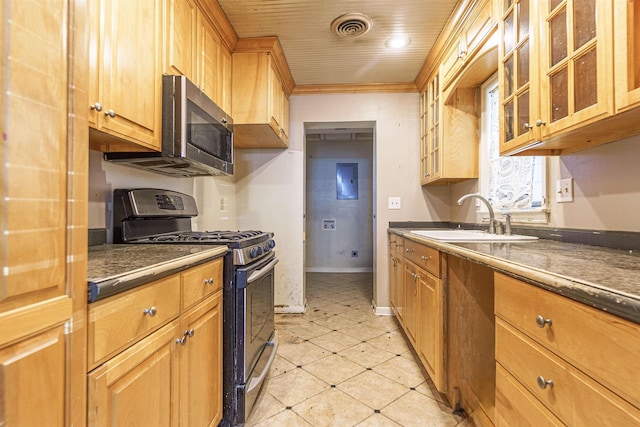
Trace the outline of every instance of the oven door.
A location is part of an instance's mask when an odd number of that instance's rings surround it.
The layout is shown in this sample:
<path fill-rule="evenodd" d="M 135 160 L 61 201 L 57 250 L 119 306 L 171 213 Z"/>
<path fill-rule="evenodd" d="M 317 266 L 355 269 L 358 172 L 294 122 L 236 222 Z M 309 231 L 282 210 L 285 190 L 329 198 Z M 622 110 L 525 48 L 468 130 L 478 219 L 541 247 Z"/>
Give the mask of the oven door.
<path fill-rule="evenodd" d="M 240 313 L 236 313 L 243 319 L 244 331 L 238 339 L 242 339 L 244 344 L 244 354 L 239 356 L 244 359 L 242 368 L 243 374 L 239 380 L 248 385 L 249 377 L 255 374 L 254 369 L 266 346 L 274 332 L 274 300 L 275 266 L 279 260 L 273 252 L 268 257 L 249 266 L 239 268 L 236 273 L 236 282 Z"/>
<path fill-rule="evenodd" d="M 279 261 L 273 252 L 269 256 L 249 266 L 239 268 L 236 272 L 236 297 L 238 301 L 236 346 L 238 370 L 236 374 L 236 422 L 243 423 L 249 415 L 264 383 L 277 352 L 278 342 L 274 325 L 274 292 L 275 274 L 274 267 Z"/>

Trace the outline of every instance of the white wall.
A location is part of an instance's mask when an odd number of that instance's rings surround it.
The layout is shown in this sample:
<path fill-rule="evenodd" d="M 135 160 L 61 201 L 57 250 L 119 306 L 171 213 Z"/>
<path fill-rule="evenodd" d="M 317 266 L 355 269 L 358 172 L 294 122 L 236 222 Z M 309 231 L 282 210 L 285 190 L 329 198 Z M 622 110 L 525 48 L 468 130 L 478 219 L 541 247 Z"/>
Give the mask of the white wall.
<path fill-rule="evenodd" d="M 316 272 L 356 272 L 373 271 L 373 243 L 372 239 L 373 225 L 372 207 L 373 199 L 372 173 L 373 159 L 373 139 L 357 141 L 324 141 L 306 142 L 306 237 L 305 270 Z M 357 185 L 358 193 L 356 200 L 337 200 L 337 163 L 356 163 L 358 168 Z M 321 222 L 325 219 L 335 220 L 336 229 L 324 229 Z M 351 257 L 354 250 L 358 252 L 358 257 Z"/>
<path fill-rule="evenodd" d="M 374 210 L 376 217 L 374 236 L 374 302 L 383 312 L 389 305 L 387 250 L 387 230 L 389 221 L 436 221 L 449 219 L 449 191 L 447 186 L 422 190 L 419 184 L 419 94 L 340 94 L 291 96 L 290 148 L 286 150 L 237 150 L 236 201 L 237 223 L 240 228 L 255 227 L 276 231 L 277 250 L 282 262 L 277 266 L 276 305 L 279 311 L 301 312 L 304 308 L 304 245 L 303 222 L 304 186 L 304 124 L 314 122 L 375 121 L 376 135 L 375 171 L 376 187 Z M 387 210 L 387 199 L 391 196 L 401 197 L 402 210 Z"/>
<path fill-rule="evenodd" d="M 206 230 L 235 229 L 235 186 L 233 177 L 212 177 L 178 178 L 166 176 L 104 161 L 100 152 L 89 150 L 89 215 L 88 222 L 89 228 L 108 228 L 108 241 L 112 242 L 112 212 L 113 190 L 120 188 L 159 188 L 177 191 L 195 196 L 200 215 L 192 220 L 193 230 Z"/>

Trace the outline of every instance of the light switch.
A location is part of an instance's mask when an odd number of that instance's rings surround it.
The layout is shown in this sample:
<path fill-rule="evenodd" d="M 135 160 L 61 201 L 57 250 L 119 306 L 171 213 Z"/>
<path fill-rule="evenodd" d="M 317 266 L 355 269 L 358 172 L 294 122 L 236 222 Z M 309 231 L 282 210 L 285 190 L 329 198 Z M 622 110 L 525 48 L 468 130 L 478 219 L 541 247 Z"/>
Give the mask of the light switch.
<path fill-rule="evenodd" d="M 573 202 L 573 178 L 567 178 L 565 179 L 561 179 L 556 181 L 556 200 L 558 203 Z"/>

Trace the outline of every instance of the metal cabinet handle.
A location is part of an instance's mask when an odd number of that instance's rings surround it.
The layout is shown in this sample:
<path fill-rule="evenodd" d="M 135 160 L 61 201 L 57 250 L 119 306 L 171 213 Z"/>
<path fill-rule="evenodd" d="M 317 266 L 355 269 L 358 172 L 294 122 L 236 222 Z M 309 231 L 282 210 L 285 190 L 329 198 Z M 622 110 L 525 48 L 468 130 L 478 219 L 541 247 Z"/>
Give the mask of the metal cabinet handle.
<path fill-rule="evenodd" d="M 422 257 L 421 255 L 421 260 L 426 261 L 430 260 L 431 259 L 433 258 L 430 256 L 428 257 L 423 255 Z"/>
<path fill-rule="evenodd" d="M 182 346 L 186 345 L 187 340 L 189 337 L 193 337 L 195 332 L 194 329 L 190 329 L 185 331 L 182 337 L 175 340 L 176 343 L 182 345 Z"/>
<path fill-rule="evenodd" d="M 546 319 L 541 315 L 537 315 L 536 318 L 536 324 L 539 326 L 537 327 L 544 328 L 546 324 L 547 325 L 551 326 L 552 325 L 552 321 L 550 318 Z"/>
<path fill-rule="evenodd" d="M 204 279 L 204 283 L 208 285 L 212 285 L 214 284 L 214 280 L 213 277 L 211 277 L 207 279 Z"/>
<path fill-rule="evenodd" d="M 226 118 L 222 118 L 221 121 L 224 125 L 225 124 L 227 123 L 227 119 Z"/>
<path fill-rule="evenodd" d="M 523 128 L 525 131 L 530 130 L 533 128 L 532 124 L 531 126 L 528 122 L 523 124 Z"/>
<path fill-rule="evenodd" d="M 108 116 L 114 118 L 116 116 L 116 112 L 115 114 L 114 110 L 111 109 L 104 112 L 105 116 Z"/>
<path fill-rule="evenodd" d="M 542 376 L 538 376 L 537 379 L 537 383 L 539 387 L 539 388 L 543 390 L 547 388 L 547 386 L 551 388 L 554 386 L 553 380 L 549 379 L 546 379 Z"/>
<path fill-rule="evenodd" d="M 538 119 L 535 124 L 537 126 L 535 127 L 540 127 L 546 125 L 546 122 L 542 121 L 544 120 Z"/>
<path fill-rule="evenodd" d="M 100 103 L 97 102 L 93 104 L 90 107 L 91 110 L 95 110 L 99 112 L 101 112 L 103 107 L 102 106 Z"/>
<path fill-rule="evenodd" d="M 149 308 L 145 308 L 143 312 L 143 315 L 149 315 L 150 317 L 154 317 L 157 313 L 157 307 L 155 306 L 153 306 Z"/>

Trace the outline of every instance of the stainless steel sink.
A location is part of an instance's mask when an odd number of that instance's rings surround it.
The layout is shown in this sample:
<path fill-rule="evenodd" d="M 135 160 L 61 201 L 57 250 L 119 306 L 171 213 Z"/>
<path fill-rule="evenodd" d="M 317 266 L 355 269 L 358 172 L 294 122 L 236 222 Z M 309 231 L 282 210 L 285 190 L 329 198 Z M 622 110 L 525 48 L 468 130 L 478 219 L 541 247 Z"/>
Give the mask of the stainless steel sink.
<path fill-rule="evenodd" d="M 521 235 L 504 235 L 490 234 L 484 231 L 480 230 L 443 229 L 439 229 L 435 230 L 411 230 L 410 232 L 419 236 L 446 242 L 529 242 L 538 240 L 538 237 Z"/>

